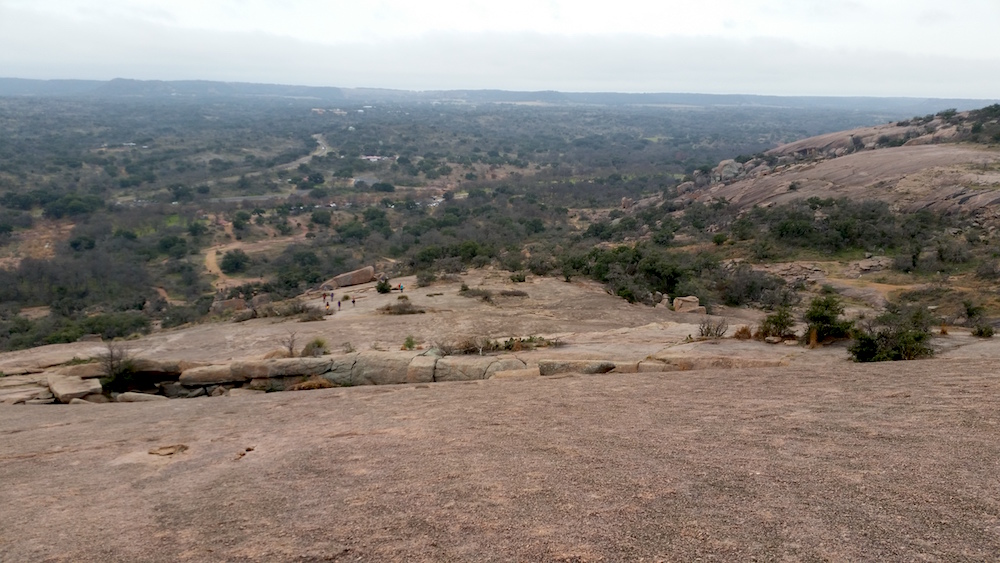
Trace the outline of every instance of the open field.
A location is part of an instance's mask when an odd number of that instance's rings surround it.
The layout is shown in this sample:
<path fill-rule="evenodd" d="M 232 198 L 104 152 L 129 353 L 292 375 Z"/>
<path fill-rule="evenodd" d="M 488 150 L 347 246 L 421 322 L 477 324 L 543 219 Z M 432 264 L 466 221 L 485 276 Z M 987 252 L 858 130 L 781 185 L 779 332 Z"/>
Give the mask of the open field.
<path fill-rule="evenodd" d="M 5 561 L 100 561 L 551 560 L 561 561 L 660 560 L 828 560 L 841 561 L 990 560 L 1000 549 L 1000 491 L 995 477 L 1000 450 L 996 397 L 1000 389 L 990 363 L 972 360 L 931 360 L 866 366 L 844 363 L 821 370 L 790 368 L 499 380 L 466 383 L 353 388 L 134 404 L 0 408 L 0 504 L 0 556 Z M 149 449 L 180 444 L 189 449 L 170 456 L 149 455 Z"/>

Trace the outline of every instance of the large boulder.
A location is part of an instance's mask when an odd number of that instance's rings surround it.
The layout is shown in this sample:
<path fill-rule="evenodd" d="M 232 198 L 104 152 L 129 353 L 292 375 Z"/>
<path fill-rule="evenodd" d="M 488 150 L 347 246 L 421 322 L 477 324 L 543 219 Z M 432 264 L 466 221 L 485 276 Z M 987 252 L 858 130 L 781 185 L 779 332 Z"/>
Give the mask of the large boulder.
<path fill-rule="evenodd" d="M 357 359 L 352 371 L 352 385 L 374 385 L 406 383 L 409 365 L 416 354 L 410 353 L 402 353 L 366 352 L 358 353 Z"/>
<path fill-rule="evenodd" d="M 213 313 L 218 314 L 226 312 L 233 312 L 245 310 L 247 306 L 246 300 L 242 298 L 235 298 L 231 299 L 223 300 L 213 302 L 211 309 Z"/>
<path fill-rule="evenodd" d="M 450 381 L 464 381 L 485 379 L 487 369 L 495 362 L 497 358 L 486 356 L 450 356 L 438 360 L 435 369 L 434 380 L 439 382 Z"/>
<path fill-rule="evenodd" d="M 375 281 L 375 271 L 373 266 L 363 268 L 336 276 L 328 280 L 321 285 L 321 289 L 334 289 L 342 287 L 346 287 Z"/>
<path fill-rule="evenodd" d="M 699 298 L 695 296 L 686 296 L 682 297 L 676 297 L 673 301 L 674 312 L 689 313 L 706 314 L 707 311 L 705 307 L 700 306 Z"/>
<path fill-rule="evenodd" d="M 102 392 L 102 387 L 99 381 L 95 379 L 85 379 L 73 376 L 67 376 L 56 374 L 50 374 L 47 380 L 49 388 L 58 401 L 62 403 L 66 403 L 75 398 L 82 398 L 91 394 L 98 394 Z"/>
<path fill-rule="evenodd" d="M 330 366 L 327 372 L 323 373 L 322 377 L 333 384 L 339 386 L 344 386 L 353 385 L 353 370 L 358 356 L 357 352 L 329 358 Z"/>
<path fill-rule="evenodd" d="M 421 355 L 413 358 L 409 363 L 406 374 L 406 383 L 427 383 L 435 380 L 435 369 L 439 358 L 432 355 Z"/>
<path fill-rule="evenodd" d="M 616 368 L 615 362 L 603 360 L 539 360 L 538 363 L 539 372 L 541 376 L 547 376 L 564 373 L 597 374 L 601 374 L 610 372 Z"/>
<path fill-rule="evenodd" d="M 743 166 L 734 160 L 730 159 L 721 161 L 714 171 L 714 180 L 724 182 L 734 179 L 743 172 Z"/>
<path fill-rule="evenodd" d="M 61 375 L 79 377 L 86 379 L 105 377 L 105 366 L 100 362 L 90 362 L 92 363 L 79 364 L 57 368 L 53 371 Z"/>
<path fill-rule="evenodd" d="M 243 382 L 249 380 L 245 373 L 235 375 L 229 364 L 223 365 L 214 365 L 191 368 L 182 372 L 179 378 L 180 383 L 187 386 L 196 386 L 211 385 L 223 383 Z"/>

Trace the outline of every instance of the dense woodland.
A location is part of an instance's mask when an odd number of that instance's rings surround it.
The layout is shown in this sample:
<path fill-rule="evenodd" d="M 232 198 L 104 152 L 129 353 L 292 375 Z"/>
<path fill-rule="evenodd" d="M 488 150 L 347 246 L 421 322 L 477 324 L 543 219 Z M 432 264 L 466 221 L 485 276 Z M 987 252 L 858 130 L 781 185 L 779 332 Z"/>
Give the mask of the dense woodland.
<path fill-rule="evenodd" d="M 879 202 L 817 199 L 744 213 L 723 200 L 705 204 L 678 199 L 678 184 L 698 179 L 722 159 L 754 155 L 794 139 L 907 117 L 834 108 L 702 107 L 345 102 L 337 107 L 311 100 L 275 98 L 69 98 L 0 97 L 0 248 L 10 256 L 0 274 L 0 349 L 72 341 L 89 332 L 114 337 L 206 319 L 215 295 L 203 261 L 214 246 L 227 245 L 218 262 L 228 275 L 266 280 L 232 292 L 258 290 L 289 298 L 336 274 L 365 264 L 386 264 L 391 274 L 418 273 L 425 280 L 469 267 L 492 265 L 520 274 L 593 277 L 627 300 L 651 303 L 655 294 L 695 294 L 707 303 L 778 308 L 796 302 L 795 292 L 778 279 L 729 262 L 733 257 L 766 262 L 808 253 L 841 256 L 881 251 L 896 257 L 898 271 L 929 274 L 956 269 L 995 270 L 994 257 L 980 234 L 955 217 L 897 216 Z M 973 113 L 968 141 L 993 142 L 999 105 Z M 28 239 L 54 234 L 48 255 L 32 257 L 20 250 Z M 621 199 L 659 198 L 659 203 L 622 212 Z M 31 321 L 22 310 L 49 306 L 51 314 Z"/>

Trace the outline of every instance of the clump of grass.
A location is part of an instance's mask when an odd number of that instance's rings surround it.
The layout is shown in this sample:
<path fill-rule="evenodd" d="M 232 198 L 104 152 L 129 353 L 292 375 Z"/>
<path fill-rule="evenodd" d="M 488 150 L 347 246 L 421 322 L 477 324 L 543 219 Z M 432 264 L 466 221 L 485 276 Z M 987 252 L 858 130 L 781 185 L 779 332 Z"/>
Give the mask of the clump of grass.
<path fill-rule="evenodd" d="M 318 389 L 330 388 L 334 387 L 334 384 L 320 376 L 314 376 L 307 380 L 289 387 L 289 391 L 313 390 Z"/>
<path fill-rule="evenodd" d="M 378 309 L 383 314 L 397 315 L 418 314 L 422 314 L 426 311 L 415 306 L 408 300 L 402 300 L 394 304 L 388 304 Z"/>
<path fill-rule="evenodd" d="M 500 293 L 501 296 L 506 297 L 528 297 L 527 292 L 520 290 L 502 290 Z"/>
<path fill-rule="evenodd" d="M 753 328 L 748 325 L 743 325 L 737 329 L 734 333 L 733 337 L 737 339 L 743 340 L 747 340 L 752 339 L 753 335 Z"/>
<path fill-rule="evenodd" d="M 478 298 L 487 303 L 493 303 L 493 294 L 488 290 L 476 288 L 469 288 L 466 284 L 462 284 L 459 295 L 469 298 Z"/>
<path fill-rule="evenodd" d="M 408 335 L 405 340 L 402 346 L 404 350 L 414 350 L 416 346 L 416 341 L 412 335 Z"/>

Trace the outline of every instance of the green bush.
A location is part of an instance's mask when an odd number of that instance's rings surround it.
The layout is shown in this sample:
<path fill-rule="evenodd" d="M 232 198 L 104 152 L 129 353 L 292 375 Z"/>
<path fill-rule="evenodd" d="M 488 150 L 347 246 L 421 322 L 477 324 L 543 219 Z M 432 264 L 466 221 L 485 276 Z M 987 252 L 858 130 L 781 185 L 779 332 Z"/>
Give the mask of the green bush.
<path fill-rule="evenodd" d="M 825 295 L 813 299 L 804 315 L 804 319 L 808 324 L 808 331 L 815 330 L 819 341 L 829 338 L 843 338 L 848 337 L 854 322 L 840 319 L 844 311 L 844 307 L 837 295 Z"/>
<path fill-rule="evenodd" d="M 761 324 L 759 333 L 761 337 L 769 337 L 773 336 L 782 337 L 795 335 L 791 330 L 794 324 L 794 320 L 789 307 L 779 307 L 774 313 L 767 315 Z"/>
<path fill-rule="evenodd" d="M 392 288 L 388 279 L 382 279 L 376 283 L 376 289 L 378 293 L 382 294 L 391 293 Z"/>
<path fill-rule="evenodd" d="M 990 338 L 994 336 L 995 330 L 993 326 L 985 323 L 981 323 L 976 325 L 973 329 L 971 333 L 974 336 L 982 338 Z"/>
<path fill-rule="evenodd" d="M 853 359 L 858 362 L 910 360 L 931 356 L 933 351 L 928 344 L 931 334 L 929 328 L 931 319 L 923 309 L 918 308 L 904 309 L 894 304 L 890 304 L 889 310 L 874 320 L 851 332 L 853 341 L 848 350 Z"/>

